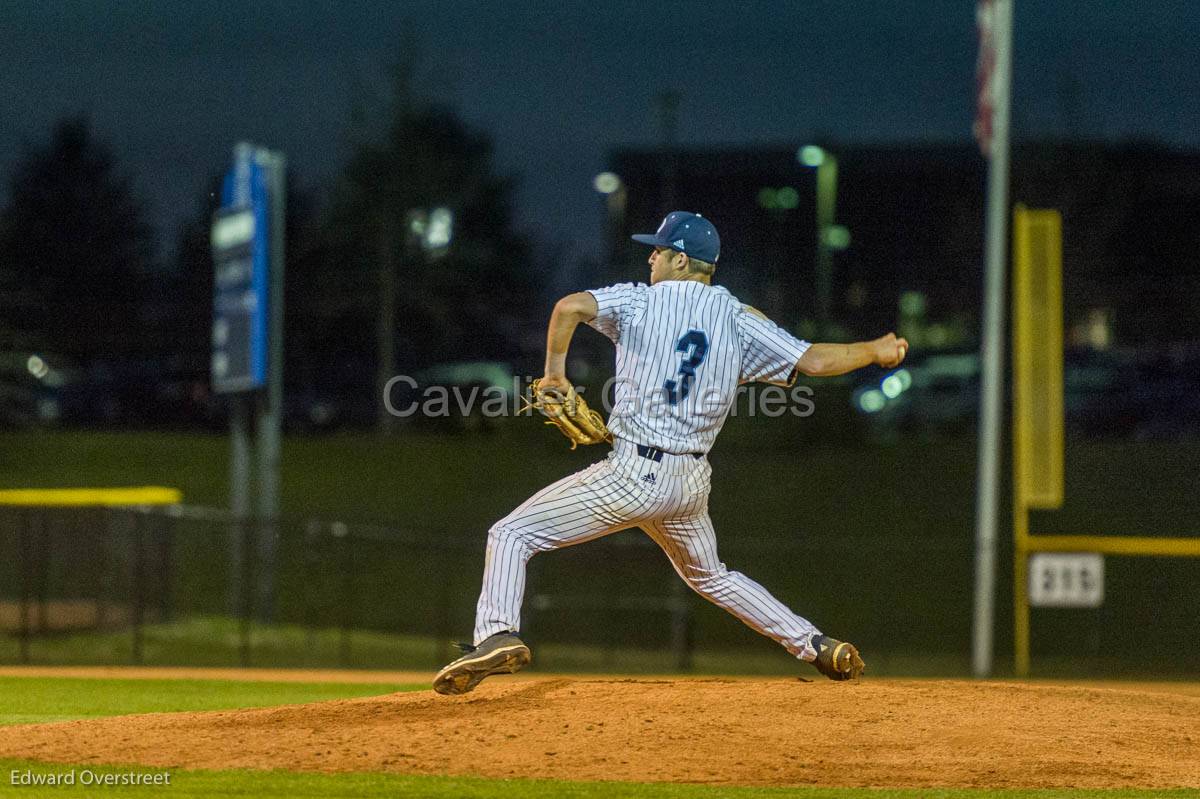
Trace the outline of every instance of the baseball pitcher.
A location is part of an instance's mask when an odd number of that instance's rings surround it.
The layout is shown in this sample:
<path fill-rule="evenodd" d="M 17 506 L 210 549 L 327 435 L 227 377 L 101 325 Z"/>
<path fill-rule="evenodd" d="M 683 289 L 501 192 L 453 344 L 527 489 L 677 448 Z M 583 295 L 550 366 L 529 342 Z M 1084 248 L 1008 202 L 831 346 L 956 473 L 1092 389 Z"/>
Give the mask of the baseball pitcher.
<path fill-rule="evenodd" d="M 890 333 L 872 341 L 844 344 L 810 343 L 797 339 L 711 281 L 719 255 L 720 239 L 713 224 L 698 214 L 670 212 L 654 234 L 635 234 L 633 240 L 650 246 L 650 285 L 629 283 L 567 295 L 556 303 L 549 323 L 544 376 L 533 385 L 534 405 L 576 443 L 612 442 L 608 457 L 539 491 L 490 528 L 474 633 L 474 646 L 435 675 L 434 689 L 441 694 L 465 694 L 489 675 L 515 672 L 530 662 L 531 652 L 518 635 L 528 559 L 538 553 L 582 543 L 631 527 L 640 527 L 666 554 L 679 576 L 696 592 L 836 681 L 858 678 L 866 667 L 855 646 L 826 636 L 745 575 L 727 569 L 718 556 L 715 532 L 707 510 L 712 471 L 706 456 L 731 409 L 740 384 L 757 381 L 789 387 L 798 375 L 836 376 L 873 364 L 891 368 L 904 360 L 908 342 Z M 614 341 L 616 361 L 615 402 L 608 425 L 576 395 L 565 373 L 566 354 L 576 326 L 583 321 Z"/>

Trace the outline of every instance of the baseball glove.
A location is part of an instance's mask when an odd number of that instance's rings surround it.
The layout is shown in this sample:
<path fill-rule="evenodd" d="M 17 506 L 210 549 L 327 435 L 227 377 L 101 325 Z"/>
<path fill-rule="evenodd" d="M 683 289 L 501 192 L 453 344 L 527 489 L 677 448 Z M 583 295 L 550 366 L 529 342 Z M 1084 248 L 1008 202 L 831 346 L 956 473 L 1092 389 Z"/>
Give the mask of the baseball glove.
<path fill-rule="evenodd" d="M 547 417 L 545 424 L 554 425 L 571 441 L 572 451 L 580 444 L 590 445 L 605 442 L 612 443 L 613 437 L 600 413 L 590 408 L 584 399 L 578 396 L 573 387 L 569 388 L 565 395 L 557 390 L 545 391 L 540 389 L 540 379 L 534 379 L 530 385 L 531 400 L 527 400 L 526 408 L 534 408 Z"/>

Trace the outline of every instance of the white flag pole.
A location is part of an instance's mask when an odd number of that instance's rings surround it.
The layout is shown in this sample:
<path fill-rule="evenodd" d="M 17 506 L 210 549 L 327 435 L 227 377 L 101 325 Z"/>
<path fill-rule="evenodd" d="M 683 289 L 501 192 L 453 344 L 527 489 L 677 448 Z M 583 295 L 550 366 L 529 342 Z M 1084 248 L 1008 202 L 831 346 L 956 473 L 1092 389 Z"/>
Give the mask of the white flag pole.
<path fill-rule="evenodd" d="M 976 677 L 990 677 L 993 665 L 993 650 L 998 497 L 1003 388 L 1003 373 L 1008 201 L 1009 148 L 1013 0 L 992 0 L 992 34 L 995 51 L 995 62 L 991 82 L 992 116 L 986 221 L 984 310 L 981 333 L 981 366 L 982 374 L 977 473 L 976 522 L 975 595 L 973 639 L 973 671 Z"/>

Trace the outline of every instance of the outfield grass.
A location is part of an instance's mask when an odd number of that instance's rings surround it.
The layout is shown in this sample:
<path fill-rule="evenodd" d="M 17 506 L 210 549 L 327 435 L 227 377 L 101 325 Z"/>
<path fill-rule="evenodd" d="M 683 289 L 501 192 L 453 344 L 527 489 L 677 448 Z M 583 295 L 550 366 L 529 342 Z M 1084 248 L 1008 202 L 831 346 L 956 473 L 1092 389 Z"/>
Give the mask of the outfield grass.
<path fill-rule="evenodd" d="M 200 711 L 296 704 L 425 689 L 427 684 L 375 684 L 264 682 L 244 682 L 220 680 L 154 679 L 126 679 L 0 676 L 0 724 L 26 724 L 139 713 Z"/>
<path fill-rule="evenodd" d="M 714 467 L 714 519 L 763 527 L 756 535 L 790 536 L 776 521 L 786 518 L 822 533 L 957 535 L 962 521 L 971 530 L 976 452 L 975 438 L 901 439 L 884 444 L 805 440 L 804 420 L 732 418 L 711 456 Z M 282 503 L 285 514 L 389 523 L 456 531 L 482 530 L 544 484 L 601 457 L 601 448 L 566 449 L 553 433 L 527 419 L 514 419 L 490 434 L 440 434 L 410 430 L 383 439 L 367 432 L 283 439 Z M 228 441 L 226 435 L 170 432 L 0 431 L 0 488 L 162 484 L 180 488 L 189 504 L 225 506 L 227 502 Z M 1193 466 L 1200 454 L 1200 442 L 1144 442 L 1080 439 L 1067 441 L 1066 503 L 1052 527 L 1078 527 L 1077 532 L 1114 533 L 1138 530 L 1170 535 L 1200 533 L 1200 500 L 1194 491 Z"/>
<path fill-rule="evenodd" d="M 424 799 L 495 799 L 500 796 L 527 799 L 716 799 L 774 799 L 781 796 L 799 799 L 1097 799 L 1196 799 L 1200 791 L 1076 790 L 896 789 L 722 787 L 655 783 L 546 781 L 542 780 L 492 780 L 458 777 L 409 776 L 373 773 L 323 774 L 238 770 L 212 771 L 171 770 L 171 787 L 105 787 L 102 796 L 145 796 L 153 794 L 192 798 L 239 796 L 287 799 L 291 797 L 410 797 Z M 62 796 L 96 795 L 98 789 L 68 786 L 8 788 L 12 772 L 29 770 L 41 775 L 76 771 L 77 780 L 84 767 L 52 766 L 24 761 L 0 760 L 0 793 L 49 799 Z M 96 773 L 158 773 L 159 769 L 86 767 Z"/>
<path fill-rule="evenodd" d="M 430 676 L 457 653 L 448 639 L 356 629 L 345 635 L 339 628 L 309 628 L 298 625 L 250 623 L 251 659 L 244 665 L 240 659 L 240 621 L 224 617 L 201 616 L 144 626 L 142 664 L 133 664 L 130 631 L 81 632 L 35 638 L 31 647 L 33 665 L 130 665 L 219 667 L 346 668 L 426 671 Z M 675 654 L 668 648 L 648 649 L 617 645 L 611 647 L 534 641 L 534 671 L 634 675 L 678 672 Z M 1084 653 L 1077 657 L 1039 658 L 1038 677 L 1065 679 L 1074 678 L 1143 680 L 1151 673 L 1156 679 L 1197 680 L 1200 675 L 1181 668 L 1172 651 L 1131 662 L 1118 652 L 1102 659 Z M 738 650 L 700 649 L 693 654 L 691 674 L 791 677 L 812 677 L 813 670 L 767 642 L 753 641 L 757 645 Z M 969 678 L 972 674 L 968 655 L 893 651 L 869 656 L 870 676 Z M 0 635 L 0 662 L 17 663 L 17 639 Z M 1005 659 L 996 664 L 996 678 L 1011 677 L 1011 665 Z"/>
<path fill-rule="evenodd" d="M 147 624 L 143 629 L 141 665 L 218 667 L 225 666 L 267 666 L 285 668 L 347 667 L 393 669 L 427 669 L 450 656 L 449 641 L 439 642 L 429 637 L 401 635 L 366 630 L 352 630 L 346 637 L 340 629 L 321 628 L 311 629 L 298 625 L 249 623 L 250 662 L 241 663 L 241 621 L 225 617 L 196 616 L 170 623 Z M 131 632 L 125 631 L 89 631 L 40 637 L 31 643 L 31 662 L 35 664 L 76 665 L 133 665 Z M 16 640 L 8 636 L 0 639 L 0 661 L 16 662 Z"/>
<path fill-rule="evenodd" d="M 169 623 L 151 624 L 144 626 L 141 665 L 158 666 L 321 668 L 355 668 L 428 671 L 430 675 L 458 653 L 450 641 L 428 636 L 403 635 L 367 630 L 350 630 L 347 636 L 339 628 L 308 628 L 298 625 L 249 623 L 251 654 L 249 663 L 240 662 L 240 621 L 224 617 L 200 616 Z M 677 671 L 676 657 L 669 648 L 645 649 L 624 646 L 604 647 L 534 641 L 534 670 L 552 672 L 659 674 Z M 36 638 L 31 645 L 31 662 L 36 665 L 134 665 L 130 631 L 89 631 Z M 788 676 L 812 676 L 812 670 L 778 648 L 766 643 L 749 650 L 699 650 L 693 655 L 693 674 Z M 965 656 L 890 653 L 871 660 L 871 676 L 970 676 L 970 663 Z M 0 636 L 0 662 L 16 662 L 18 642 L 14 637 Z M 1076 662 L 1062 666 L 1065 675 L 1082 665 Z"/>

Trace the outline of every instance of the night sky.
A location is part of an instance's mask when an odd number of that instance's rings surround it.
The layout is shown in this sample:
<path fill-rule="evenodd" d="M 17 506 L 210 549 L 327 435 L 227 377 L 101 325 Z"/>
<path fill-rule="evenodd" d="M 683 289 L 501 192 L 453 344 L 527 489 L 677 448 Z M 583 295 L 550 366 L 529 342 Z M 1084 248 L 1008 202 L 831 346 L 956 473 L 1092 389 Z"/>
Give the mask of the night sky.
<path fill-rule="evenodd" d="M 347 121 L 355 86 L 382 91 L 407 31 L 420 43 L 419 85 L 432 98 L 454 105 L 470 123 L 494 136 L 498 168 L 520 176 L 518 223 L 542 246 L 561 242 L 578 254 L 598 250 L 603 205 L 590 182 L 613 146 L 654 144 L 658 137 L 654 98 L 666 88 L 681 92 L 680 143 L 703 146 L 794 143 L 819 135 L 852 142 L 968 140 L 973 111 L 975 40 L 973 0 L 712 2 L 577 2 L 281 2 L 4 0 L 0 15 L 5 41 L 0 56 L 0 168 L 7 175 L 26 143 L 40 147 L 57 117 L 83 111 L 113 149 L 151 211 L 165 253 L 173 246 L 177 221 L 195 215 L 209 176 L 225 168 L 233 142 L 245 138 L 285 151 L 294 174 L 309 188 L 337 171 L 347 151 Z M 1107 138 L 1148 138 L 1200 148 L 1200 4 L 1190 0 L 1017 0 L 1014 122 L 1016 135 L 1066 134 Z"/>

